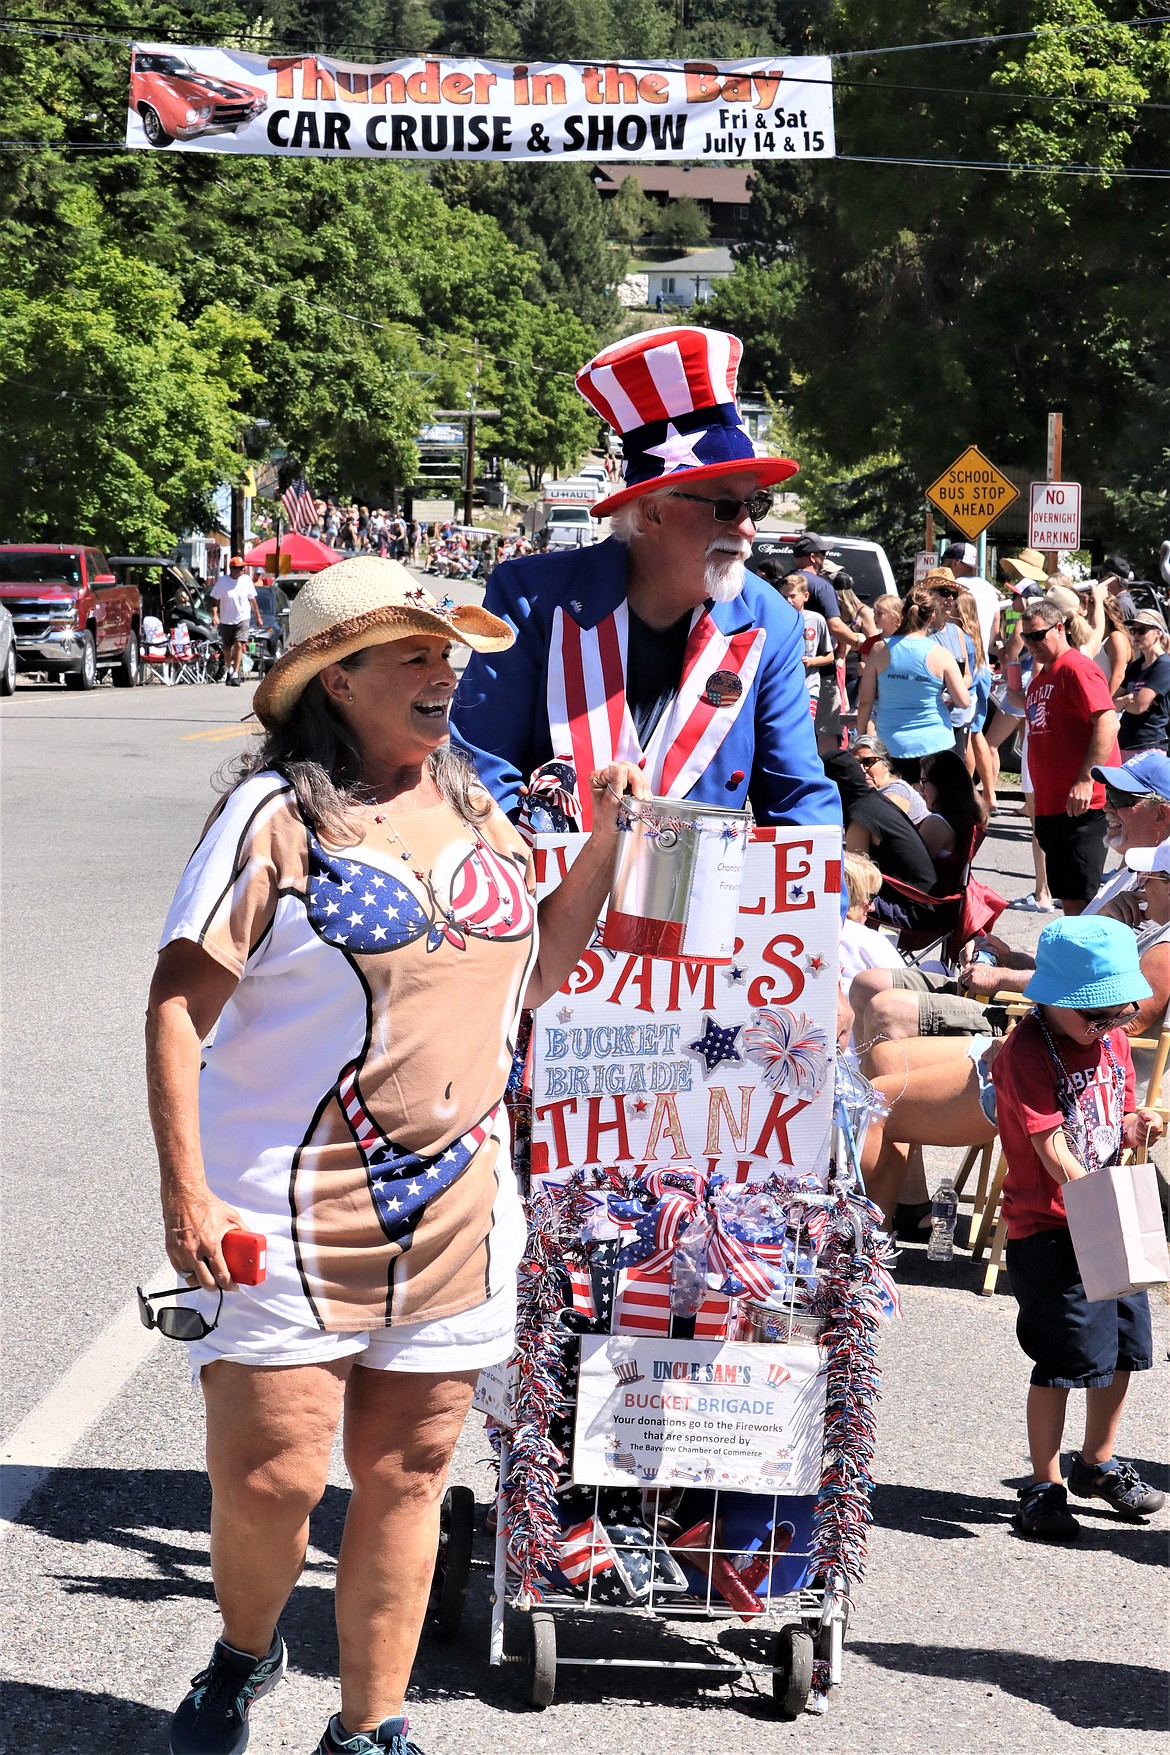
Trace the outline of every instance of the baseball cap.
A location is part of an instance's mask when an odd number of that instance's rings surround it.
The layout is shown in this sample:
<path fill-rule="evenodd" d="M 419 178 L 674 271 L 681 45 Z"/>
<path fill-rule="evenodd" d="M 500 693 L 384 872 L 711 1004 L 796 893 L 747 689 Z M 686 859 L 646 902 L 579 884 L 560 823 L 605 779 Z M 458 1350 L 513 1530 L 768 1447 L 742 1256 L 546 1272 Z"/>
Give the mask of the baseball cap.
<path fill-rule="evenodd" d="M 1098 766 L 1091 770 L 1092 777 L 1118 791 L 1130 792 L 1135 796 L 1154 794 L 1170 803 L 1170 757 L 1158 750 L 1150 750 L 1137 755 L 1123 766 Z"/>
<path fill-rule="evenodd" d="M 1136 872 L 1170 872 L 1170 841 L 1164 841 L 1156 846 L 1130 848 L 1125 855 L 1125 862 L 1129 869 Z"/>
<path fill-rule="evenodd" d="M 943 565 L 952 564 L 960 564 L 976 567 L 978 563 L 978 551 L 976 545 L 970 542 L 950 544 L 943 552 L 941 559 Z"/>
<path fill-rule="evenodd" d="M 794 556 L 818 554 L 823 555 L 827 554 L 830 545 L 818 535 L 812 532 L 805 532 L 794 540 L 792 551 Z"/>
<path fill-rule="evenodd" d="M 229 568 L 239 567 L 243 568 L 246 564 L 242 556 L 238 555 L 234 555 L 230 557 Z"/>
<path fill-rule="evenodd" d="M 1120 921 L 1088 915 L 1061 919 L 1044 928 L 1037 943 L 1035 971 L 1024 990 L 1024 997 L 1037 1003 L 1088 1010 L 1101 1009 L 1151 997 L 1152 991 L 1141 972 L 1135 932 Z"/>

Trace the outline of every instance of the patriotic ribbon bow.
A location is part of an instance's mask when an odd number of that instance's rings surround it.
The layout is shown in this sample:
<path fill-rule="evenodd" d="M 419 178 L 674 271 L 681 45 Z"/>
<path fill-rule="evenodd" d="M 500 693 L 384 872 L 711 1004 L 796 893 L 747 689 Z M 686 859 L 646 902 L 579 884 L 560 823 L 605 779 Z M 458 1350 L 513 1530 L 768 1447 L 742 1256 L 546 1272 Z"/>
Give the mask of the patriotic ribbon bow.
<path fill-rule="evenodd" d="M 734 1295 L 746 1291 L 765 1298 L 774 1288 L 778 1279 L 774 1269 L 784 1262 L 784 1244 L 744 1237 L 721 1213 L 714 1199 L 725 1180 L 694 1170 L 680 1171 L 658 1170 L 639 1179 L 646 1192 L 656 1197 L 656 1204 L 648 1213 L 634 1201 L 609 1199 L 609 1213 L 616 1223 L 633 1227 L 636 1236 L 619 1252 L 616 1267 L 629 1270 L 631 1278 L 655 1280 L 672 1271 L 683 1236 L 693 1224 L 702 1223 L 707 1229 L 706 1269 L 709 1277 L 718 1277 L 722 1293 Z"/>

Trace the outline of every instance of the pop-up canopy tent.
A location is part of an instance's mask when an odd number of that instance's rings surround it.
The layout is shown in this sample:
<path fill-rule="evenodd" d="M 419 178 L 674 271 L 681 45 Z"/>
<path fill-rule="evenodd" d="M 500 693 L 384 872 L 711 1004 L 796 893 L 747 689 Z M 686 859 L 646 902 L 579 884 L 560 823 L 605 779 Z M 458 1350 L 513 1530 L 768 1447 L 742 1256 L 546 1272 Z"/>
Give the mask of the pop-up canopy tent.
<path fill-rule="evenodd" d="M 331 548 L 314 538 L 295 532 L 289 532 L 282 535 L 279 546 L 282 559 L 287 555 L 289 568 L 297 572 L 314 572 L 319 571 L 343 558 L 341 552 Z M 247 566 L 264 567 L 267 572 L 273 572 L 276 562 L 277 543 L 274 537 L 250 549 L 242 556 Z"/>

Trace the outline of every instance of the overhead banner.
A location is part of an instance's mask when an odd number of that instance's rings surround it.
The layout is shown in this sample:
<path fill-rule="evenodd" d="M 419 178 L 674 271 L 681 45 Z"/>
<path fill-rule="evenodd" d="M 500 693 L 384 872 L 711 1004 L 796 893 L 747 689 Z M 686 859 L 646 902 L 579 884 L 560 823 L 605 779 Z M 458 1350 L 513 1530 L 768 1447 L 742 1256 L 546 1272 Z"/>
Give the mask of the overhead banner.
<path fill-rule="evenodd" d="M 585 161 L 803 158 L 835 155 L 830 58 L 768 58 L 719 63 L 701 61 L 535 65 L 422 56 L 371 66 L 310 54 L 258 55 L 217 48 L 136 44 L 132 51 L 126 144 L 133 148 L 290 156 L 360 157 L 437 160 L 463 157 L 531 162 L 571 158 Z"/>

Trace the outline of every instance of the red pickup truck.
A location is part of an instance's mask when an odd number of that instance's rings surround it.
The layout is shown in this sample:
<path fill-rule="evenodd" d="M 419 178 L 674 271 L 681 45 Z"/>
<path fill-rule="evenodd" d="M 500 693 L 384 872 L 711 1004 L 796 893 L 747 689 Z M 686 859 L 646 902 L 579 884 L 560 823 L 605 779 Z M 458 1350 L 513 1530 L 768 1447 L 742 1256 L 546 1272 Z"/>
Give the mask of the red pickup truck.
<path fill-rule="evenodd" d="M 131 688 L 139 681 L 141 598 L 137 587 L 118 583 L 103 552 L 80 544 L 0 545 L 0 601 L 6 605 L 14 622 L 18 670 L 43 672 L 52 679 L 62 675 L 68 688 L 92 690 L 102 668 L 112 669 L 114 684 Z"/>

